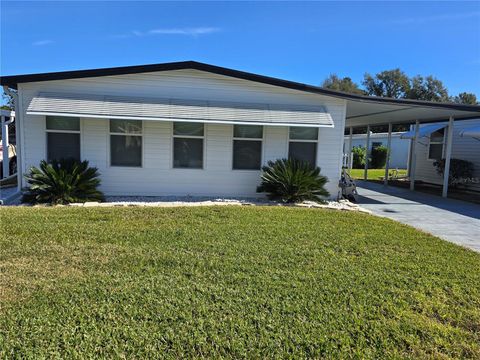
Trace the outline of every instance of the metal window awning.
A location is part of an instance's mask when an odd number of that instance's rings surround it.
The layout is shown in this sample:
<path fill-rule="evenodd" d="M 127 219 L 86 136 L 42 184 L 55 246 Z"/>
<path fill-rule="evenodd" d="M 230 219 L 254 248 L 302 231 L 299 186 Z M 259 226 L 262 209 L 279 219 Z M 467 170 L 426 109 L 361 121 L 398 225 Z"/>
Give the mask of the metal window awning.
<path fill-rule="evenodd" d="M 445 123 L 441 123 L 437 124 L 433 124 L 420 127 L 418 136 L 419 138 L 426 137 L 439 130 L 444 128 L 449 124 Z M 413 139 L 415 136 L 415 129 L 413 129 L 401 135 L 402 140 L 403 139 Z"/>
<path fill-rule="evenodd" d="M 461 137 L 471 137 L 480 140 L 480 126 L 474 126 L 476 127 L 472 127 L 466 128 L 460 131 L 460 133 L 459 133 Z"/>
<path fill-rule="evenodd" d="M 112 96 L 106 95 L 42 93 L 33 98 L 27 109 L 27 115 L 51 115 L 77 117 L 127 119 L 142 120 L 178 121 L 214 123 L 290 126 L 332 127 L 334 123 L 331 115 L 324 106 L 285 105 L 195 100 L 149 98 Z"/>

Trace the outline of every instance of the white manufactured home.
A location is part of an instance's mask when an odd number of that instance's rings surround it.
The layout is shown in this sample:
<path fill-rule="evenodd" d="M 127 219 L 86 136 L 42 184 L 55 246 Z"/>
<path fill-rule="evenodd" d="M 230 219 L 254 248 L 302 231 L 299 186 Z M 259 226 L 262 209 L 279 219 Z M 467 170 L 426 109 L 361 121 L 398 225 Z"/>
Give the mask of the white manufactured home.
<path fill-rule="evenodd" d="M 416 179 L 426 183 L 442 185 L 443 179 L 434 166 L 434 162 L 445 158 L 447 148 L 446 145 L 447 135 L 446 128 L 448 124 L 445 122 L 439 122 L 426 125 L 420 126 L 416 144 L 415 169 Z M 451 153 L 451 158 L 469 161 L 473 164 L 474 172 L 472 182 L 464 184 L 462 187 L 474 191 L 480 191 L 480 119 L 469 119 L 455 122 L 453 127 Z M 413 139 L 414 135 L 414 130 L 401 135 L 405 139 Z"/>
<path fill-rule="evenodd" d="M 228 196 L 248 197 L 257 196 L 256 189 L 260 181 L 261 167 L 271 160 L 289 157 L 299 158 L 319 167 L 329 179 L 327 186 L 332 198 L 338 198 L 342 163 L 345 126 L 387 123 L 391 121 L 406 123 L 415 120 L 426 121 L 443 120 L 453 116 L 461 118 L 480 114 L 480 107 L 419 102 L 352 95 L 298 83 L 191 61 L 183 62 L 2 77 L 1 82 L 7 92 L 18 89 L 15 99 L 19 164 L 19 188 L 26 186 L 23 174 L 42 160 L 70 157 L 88 161 L 101 172 L 101 190 L 107 195 L 157 195 Z"/>
<path fill-rule="evenodd" d="M 410 141 L 402 139 L 401 136 L 404 132 L 391 132 L 390 144 L 391 148 L 390 153 L 389 164 L 390 168 L 407 169 L 408 165 Z M 387 147 L 388 143 L 388 133 L 371 133 L 369 137 L 369 152 L 373 148 L 380 145 Z M 352 147 L 366 147 L 366 134 L 354 134 L 352 137 Z M 344 152 L 346 153 L 350 146 L 350 136 L 344 136 Z"/>

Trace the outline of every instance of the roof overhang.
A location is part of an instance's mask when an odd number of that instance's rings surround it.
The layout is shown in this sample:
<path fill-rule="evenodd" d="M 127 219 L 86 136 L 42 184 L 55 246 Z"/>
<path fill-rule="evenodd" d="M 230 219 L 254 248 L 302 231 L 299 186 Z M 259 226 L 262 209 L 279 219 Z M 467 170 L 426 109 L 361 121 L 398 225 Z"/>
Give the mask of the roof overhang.
<path fill-rule="evenodd" d="M 27 109 L 27 115 L 52 115 L 74 117 L 127 119 L 139 120 L 176 121 L 229 124 L 237 124 L 283 126 L 334 127 L 334 123 L 331 115 L 324 106 L 307 106 L 249 103 L 176 99 L 144 98 L 86 94 L 39 93 L 30 103 Z"/>

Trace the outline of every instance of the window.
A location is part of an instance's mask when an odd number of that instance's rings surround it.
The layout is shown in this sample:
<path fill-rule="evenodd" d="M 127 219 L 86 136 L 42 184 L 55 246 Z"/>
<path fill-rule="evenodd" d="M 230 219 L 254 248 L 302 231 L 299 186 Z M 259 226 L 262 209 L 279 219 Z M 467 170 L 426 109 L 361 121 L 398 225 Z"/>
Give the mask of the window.
<path fill-rule="evenodd" d="M 439 160 L 443 158 L 443 154 L 444 132 L 444 128 L 441 129 L 436 131 L 430 135 L 429 147 L 428 152 L 428 158 L 431 160 Z"/>
<path fill-rule="evenodd" d="M 204 123 L 176 122 L 173 125 L 173 168 L 188 168 L 203 169 L 203 153 L 204 131 Z"/>
<path fill-rule="evenodd" d="M 290 127 L 289 132 L 289 158 L 293 158 L 298 160 L 305 161 L 312 165 L 312 166 L 316 166 L 316 159 L 318 136 L 318 128 L 304 127 Z"/>
<path fill-rule="evenodd" d="M 233 170 L 258 170 L 261 168 L 262 148 L 263 126 L 253 125 L 234 125 L 233 156 Z"/>
<path fill-rule="evenodd" d="M 122 120 L 110 119 L 110 166 L 137 167 L 142 167 L 142 122 L 137 120 Z"/>
<path fill-rule="evenodd" d="M 56 160 L 71 158 L 80 161 L 80 119 L 78 118 L 54 116 L 47 116 L 46 119 L 47 145 L 47 161 L 50 162 Z"/>

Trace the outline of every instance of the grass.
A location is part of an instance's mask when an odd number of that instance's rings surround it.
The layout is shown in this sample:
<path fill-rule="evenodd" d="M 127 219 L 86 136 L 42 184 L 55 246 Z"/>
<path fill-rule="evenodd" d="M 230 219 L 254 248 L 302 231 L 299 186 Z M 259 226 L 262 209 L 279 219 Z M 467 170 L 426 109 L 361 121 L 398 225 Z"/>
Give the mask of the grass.
<path fill-rule="evenodd" d="M 91 357 L 150 358 L 217 357 L 236 358 L 318 357 L 337 358 L 480 358 L 480 255 L 390 220 L 360 213 L 280 207 L 232 207 L 190 208 L 0 208 L 0 358 L 87 358 Z"/>
<path fill-rule="evenodd" d="M 368 180 L 379 180 L 384 178 L 385 176 L 385 169 L 368 169 L 367 176 Z M 350 171 L 350 175 L 355 179 L 363 179 L 364 177 L 364 169 L 351 169 Z M 398 173 L 397 176 L 406 176 L 407 174 L 407 170 L 405 169 L 398 169 Z M 392 173 L 396 170 L 392 168 L 389 172 L 390 177 Z"/>

